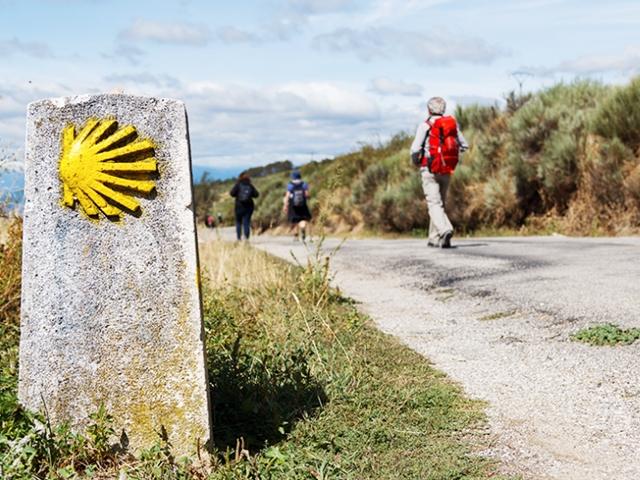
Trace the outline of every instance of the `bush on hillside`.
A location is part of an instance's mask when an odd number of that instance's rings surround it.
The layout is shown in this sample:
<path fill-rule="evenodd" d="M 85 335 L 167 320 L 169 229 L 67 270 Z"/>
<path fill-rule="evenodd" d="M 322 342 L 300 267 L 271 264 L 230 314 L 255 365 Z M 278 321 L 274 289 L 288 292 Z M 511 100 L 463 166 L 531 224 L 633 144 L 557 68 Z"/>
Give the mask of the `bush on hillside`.
<path fill-rule="evenodd" d="M 260 184 L 256 182 L 260 195 L 255 201 L 256 207 L 255 213 L 253 217 L 253 221 L 256 228 L 261 231 L 277 226 L 284 218 L 282 211 L 283 201 L 283 197 L 286 189 L 288 173 L 283 174 L 279 174 L 266 178 L 264 183 Z"/>
<path fill-rule="evenodd" d="M 428 221 L 427 207 L 424 198 L 420 177 L 416 174 L 408 177 L 401 183 L 387 189 L 378 191 L 373 203 L 373 215 L 366 215 L 365 220 L 372 222 L 367 226 L 377 228 L 387 232 L 405 232 L 425 227 Z"/>
<path fill-rule="evenodd" d="M 630 204 L 637 210 L 635 211 L 640 211 L 640 163 L 638 163 L 628 174 L 624 180 L 624 187 L 626 196 L 629 198 Z"/>
<path fill-rule="evenodd" d="M 532 99 L 534 95 L 531 93 L 519 94 L 514 91 L 510 91 L 509 93 L 504 96 L 506 104 L 506 114 L 512 115 L 528 102 L 528 101 Z"/>
<path fill-rule="evenodd" d="M 593 121 L 593 129 L 595 133 L 605 138 L 611 139 L 617 137 L 634 152 L 640 148 L 640 110 L 637 105 L 640 105 L 640 77 L 636 77 L 629 85 L 617 88 L 612 95 L 608 96 L 598 109 Z"/>
<path fill-rule="evenodd" d="M 584 81 L 568 85 L 560 84 L 539 94 L 515 113 L 509 123 L 509 156 L 516 182 L 521 209 L 527 214 L 554 209 L 562 211 L 566 209 L 577 187 L 578 179 L 577 160 L 584 146 L 584 140 L 594 111 L 605 92 L 605 88 L 601 85 L 593 82 Z"/>
<path fill-rule="evenodd" d="M 483 131 L 497 118 L 502 114 L 497 106 L 471 105 L 466 107 L 457 106 L 455 113 L 455 117 L 461 130 L 465 133 L 470 130 Z"/>
<path fill-rule="evenodd" d="M 377 190 L 386 183 L 389 176 L 389 171 L 388 167 L 380 163 L 374 163 L 368 167 L 355 183 L 352 190 L 352 196 L 353 200 L 356 205 L 364 205 L 371 202 L 376 193 Z"/>

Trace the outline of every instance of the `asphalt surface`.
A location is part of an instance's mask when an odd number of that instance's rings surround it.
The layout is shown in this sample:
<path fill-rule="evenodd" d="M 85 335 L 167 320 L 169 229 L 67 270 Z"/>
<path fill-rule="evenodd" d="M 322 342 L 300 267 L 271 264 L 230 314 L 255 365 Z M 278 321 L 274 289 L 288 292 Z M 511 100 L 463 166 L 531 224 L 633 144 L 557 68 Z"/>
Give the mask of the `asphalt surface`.
<path fill-rule="evenodd" d="M 630 346 L 594 347 L 570 340 L 571 334 L 587 326 L 609 322 L 627 328 L 640 326 L 640 238 L 599 238 L 530 237 L 454 239 L 455 248 L 448 250 L 428 248 L 425 240 L 349 240 L 340 245 L 339 239 L 327 239 L 321 247 L 324 254 L 331 254 L 336 285 L 360 303 L 380 329 L 400 338 L 405 343 L 428 358 L 440 369 L 462 385 L 469 395 L 487 401 L 492 448 L 480 453 L 497 457 L 503 463 L 505 473 L 520 474 L 525 478 L 582 479 L 640 479 L 640 341 Z M 260 236 L 251 240 L 256 246 L 289 260 L 293 252 L 300 261 L 317 250 L 318 243 L 304 245 L 284 237 Z"/>

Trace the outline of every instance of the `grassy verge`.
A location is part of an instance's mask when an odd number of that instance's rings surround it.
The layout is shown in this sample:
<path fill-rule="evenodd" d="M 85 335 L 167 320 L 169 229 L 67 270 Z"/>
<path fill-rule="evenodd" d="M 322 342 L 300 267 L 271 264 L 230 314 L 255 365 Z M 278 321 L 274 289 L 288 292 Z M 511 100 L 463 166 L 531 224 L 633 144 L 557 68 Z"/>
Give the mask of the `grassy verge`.
<path fill-rule="evenodd" d="M 205 271 L 204 304 L 209 376 L 214 404 L 214 451 L 199 461 L 173 458 L 170 445 L 161 438 L 138 456 L 113 448 L 111 419 L 105 410 L 92 415 L 92 424 L 84 434 L 71 433 L 65 426 L 52 428 L 43 417 L 23 411 L 16 402 L 17 347 L 17 308 L 12 318 L 0 323 L 0 477 L 6 478 L 237 479 L 468 479 L 496 478 L 493 463 L 473 453 L 488 446 L 480 432 L 483 425 L 482 405 L 463 396 L 459 388 L 434 369 L 422 357 L 371 327 L 351 302 L 329 287 L 328 266 L 323 258 L 303 268 L 295 268 L 248 247 L 215 242 L 202 247 L 201 260 Z"/>
<path fill-rule="evenodd" d="M 216 442 L 221 450 L 235 446 L 237 435 L 242 434 L 247 450 L 263 460 L 276 452 L 278 478 L 488 478 L 493 470 L 487 461 L 472 455 L 473 430 L 482 423 L 481 405 L 464 398 L 458 388 L 429 366 L 427 361 L 395 340 L 373 329 L 351 303 L 329 288 L 327 271 L 320 260 L 299 271 L 248 247 L 210 244 L 203 253 L 203 263 L 208 266 L 215 290 L 206 296 L 207 327 L 211 334 L 208 341 L 216 415 Z M 228 365 L 234 365 L 232 377 L 246 382 L 228 384 Z"/>

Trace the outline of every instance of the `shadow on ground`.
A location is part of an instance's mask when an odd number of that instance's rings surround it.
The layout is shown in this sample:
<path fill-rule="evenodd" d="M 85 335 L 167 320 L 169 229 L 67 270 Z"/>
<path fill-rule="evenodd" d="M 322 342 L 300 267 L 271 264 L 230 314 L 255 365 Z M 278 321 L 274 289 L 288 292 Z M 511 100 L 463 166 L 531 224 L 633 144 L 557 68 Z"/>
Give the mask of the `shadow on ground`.
<path fill-rule="evenodd" d="M 308 352 L 301 350 L 272 352 L 258 357 L 241 348 L 242 338 L 238 337 L 230 349 L 225 352 L 209 358 L 209 378 L 213 411 L 213 433 L 214 445 L 218 450 L 236 449 L 238 440 L 242 438 L 246 449 L 252 452 L 281 441 L 300 419 L 313 415 L 327 400 L 324 390 L 309 370 Z"/>

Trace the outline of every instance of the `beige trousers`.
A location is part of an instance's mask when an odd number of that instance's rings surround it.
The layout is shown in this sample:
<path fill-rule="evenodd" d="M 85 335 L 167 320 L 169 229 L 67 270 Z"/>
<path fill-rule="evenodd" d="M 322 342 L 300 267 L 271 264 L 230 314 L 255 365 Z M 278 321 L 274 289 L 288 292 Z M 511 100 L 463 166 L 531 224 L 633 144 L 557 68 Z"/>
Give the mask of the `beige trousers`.
<path fill-rule="evenodd" d="M 429 225 L 429 241 L 435 243 L 446 233 L 453 231 L 453 227 L 445 212 L 445 205 L 446 195 L 450 180 L 450 175 L 432 174 L 426 167 L 420 168 L 423 190 L 426 198 L 430 220 Z"/>

